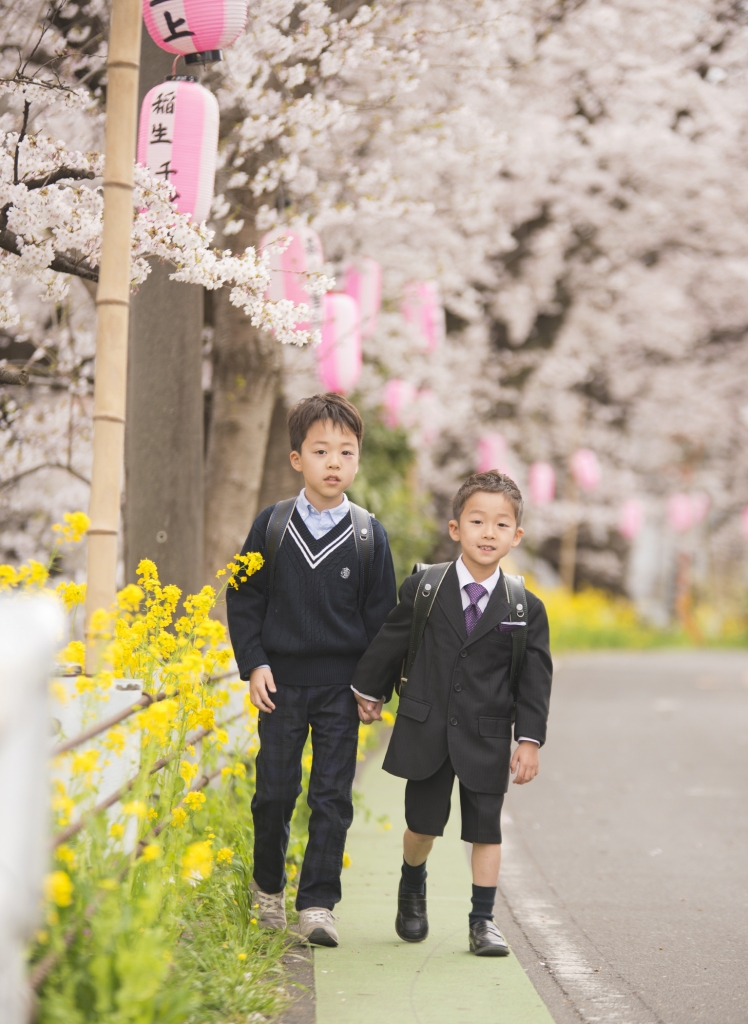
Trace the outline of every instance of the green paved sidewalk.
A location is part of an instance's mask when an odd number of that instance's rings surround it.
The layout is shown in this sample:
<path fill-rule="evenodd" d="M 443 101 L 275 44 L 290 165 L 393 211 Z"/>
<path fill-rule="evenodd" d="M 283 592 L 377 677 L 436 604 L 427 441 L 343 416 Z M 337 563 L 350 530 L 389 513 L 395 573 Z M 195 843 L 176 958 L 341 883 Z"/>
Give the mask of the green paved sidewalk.
<path fill-rule="evenodd" d="M 352 864 L 343 874 L 343 899 L 337 908 L 341 946 L 335 949 L 315 948 L 316 1024 L 553 1024 L 552 1018 L 514 955 L 504 958 L 476 958 L 467 952 L 471 880 L 464 847 L 459 838 L 459 798 L 456 790 L 452 814 L 444 839 L 438 839 L 429 861 L 428 889 L 430 932 L 428 939 L 419 945 L 400 942 L 393 928 L 402 849 L 404 782 L 381 771 L 383 750 L 366 764 L 360 786 L 371 820 L 358 813 L 350 830 L 347 848 Z M 374 819 L 386 813 L 393 825 L 388 831 Z"/>

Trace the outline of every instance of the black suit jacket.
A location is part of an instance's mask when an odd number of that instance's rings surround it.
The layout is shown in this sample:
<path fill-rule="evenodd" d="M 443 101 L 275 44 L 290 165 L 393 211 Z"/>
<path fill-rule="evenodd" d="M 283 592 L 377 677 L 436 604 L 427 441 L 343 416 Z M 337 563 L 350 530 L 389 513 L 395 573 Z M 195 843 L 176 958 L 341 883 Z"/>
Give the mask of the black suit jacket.
<path fill-rule="evenodd" d="M 423 780 L 435 773 L 449 756 L 459 780 L 474 792 L 503 793 L 508 787 L 513 718 L 516 736 L 545 742 L 552 676 L 548 623 L 543 603 L 533 594 L 527 593 L 527 647 L 515 707 L 510 689 L 511 637 L 495 628 L 510 615 L 503 572 L 482 615 L 469 637 L 466 632 L 457 572 L 454 565 L 447 571 L 430 614 L 422 641 L 399 704 L 395 725 L 383 766 L 391 774 L 413 780 Z M 407 577 L 400 590 L 400 603 L 391 613 L 359 663 L 352 681 L 353 688 L 372 697 L 389 699 L 408 647 L 415 594 L 423 572 Z"/>

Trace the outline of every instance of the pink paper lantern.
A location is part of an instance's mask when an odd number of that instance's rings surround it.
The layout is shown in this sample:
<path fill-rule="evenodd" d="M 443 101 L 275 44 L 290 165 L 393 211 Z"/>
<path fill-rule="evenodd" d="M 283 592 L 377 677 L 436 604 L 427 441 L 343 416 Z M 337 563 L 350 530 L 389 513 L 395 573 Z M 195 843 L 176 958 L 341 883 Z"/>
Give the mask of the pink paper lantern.
<path fill-rule="evenodd" d="M 413 281 L 405 285 L 401 310 L 404 320 L 415 327 L 422 348 L 428 353 L 435 352 L 445 337 L 445 315 L 440 299 L 438 285 L 434 282 Z"/>
<path fill-rule="evenodd" d="M 698 525 L 704 521 L 708 513 L 711 502 L 709 496 L 703 492 L 695 492 L 690 495 L 692 520 L 694 526 Z"/>
<path fill-rule="evenodd" d="M 430 447 L 435 443 L 439 433 L 439 424 L 441 407 L 437 395 L 430 389 L 423 389 L 418 392 L 417 402 L 420 442 L 423 446 Z"/>
<path fill-rule="evenodd" d="M 529 494 L 532 503 L 538 506 L 551 503 L 555 496 L 555 472 L 553 466 L 545 462 L 534 462 L 529 468 L 528 478 Z"/>
<path fill-rule="evenodd" d="M 677 493 L 669 496 L 666 509 L 667 521 L 669 525 L 675 532 L 682 533 L 686 532 L 694 525 L 691 499 L 690 495 L 682 493 Z"/>
<path fill-rule="evenodd" d="M 322 272 L 324 260 L 321 242 L 317 233 L 306 225 L 292 228 L 276 228 L 261 239 L 260 249 L 268 251 L 270 271 L 270 283 L 266 297 L 272 301 L 287 299 L 298 305 L 304 303 L 310 307 L 311 319 L 295 324 L 297 330 L 317 330 L 322 326 L 324 311 L 323 297 L 309 293 L 308 287 L 311 274 Z M 276 242 L 285 247 L 281 253 L 275 246 Z"/>
<path fill-rule="evenodd" d="M 159 47 L 171 53 L 182 55 L 218 50 L 231 46 L 243 31 L 247 20 L 248 0 L 143 0 L 143 18 L 150 36 Z"/>
<path fill-rule="evenodd" d="M 382 270 L 380 264 L 368 256 L 355 263 L 348 264 L 344 272 L 344 282 L 343 291 L 350 296 L 358 303 L 361 319 L 361 335 L 364 340 L 372 336 L 376 331 L 378 315 L 381 305 L 382 281 Z"/>
<path fill-rule="evenodd" d="M 507 459 L 506 459 L 508 447 L 506 439 L 500 432 L 488 432 L 479 436 L 478 447 L 477 472 L 487 472 L 491 470 L 498 470 L 503 473 L 508 471 Z"/>
<path fill-rule="evenodd" d="M 624 502 L 621 510 L 618 527 L 619 532 L 626 540 L 633 540 L 638 534 L 643 526 L 644 518 L 644 510 L 641 501 L 635 498 L 631 498 Z"/>
<path fill-rule="evenodd" d="M 209 217 L 214 190 L 219 121 L 219 107 L 214 96 L 190 77 L 172 78 L 152 89 L 144 97 L 140 116 L 137 158 L 139 163 L 148 168 L 153 176 L 160 178 L 175 187 L 174 203 L 179 212 L 191 214 L 194 223 L 201 223 Z"/>
<path fill-rule="evenodd" d="M 588 449 L 580 448 L 570 458 L 570 468 L 575 481 L 582 490 L 594 490 L 600 485 L 600 467 L 595 453 Z"/>
<path fill-rule="evenodd" d="M 324 295 L 324 321 L 322 329 L 322 340 L 316 350 L 319 376 L 326 390 L 344 394 L 352 390 L 358 381 L 361 372 L 362 360 L 359 311 L 356 302 L 348 295 L 332 292 Z"/>
<path fill-rule="evenodd" d="M 385 385 L 383 391 L 384 424 L 391 429 L 401 426 L 409 426 L 413 423 L 416 411 L 415 407 L 417 396 L 416 388 L 410 382 L 399 379 L 391 379 Z"/>

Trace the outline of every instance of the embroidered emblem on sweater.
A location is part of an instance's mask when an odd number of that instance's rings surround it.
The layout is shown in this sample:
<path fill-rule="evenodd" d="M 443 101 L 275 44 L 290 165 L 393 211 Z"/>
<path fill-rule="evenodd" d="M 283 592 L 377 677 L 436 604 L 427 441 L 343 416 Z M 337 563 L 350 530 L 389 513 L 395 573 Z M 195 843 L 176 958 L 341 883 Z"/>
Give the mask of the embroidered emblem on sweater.
<path fill-rule="evenodd" d="M 351 574 L 351 570 L 347 567 L 341 568 L 340 574 L 343 579 L 348 579 Z"/>
<path fill-rule="evenodd" d="M 297 529 L 292 519 L 288 526 L 288 532 L 295 542 L 309 566 L 313 569 L 317 568 L 324 560 L 351 537 L 353 533 L 353 527 L 351 523 L 344 532 L 315 554 L 311 550 Z"/>

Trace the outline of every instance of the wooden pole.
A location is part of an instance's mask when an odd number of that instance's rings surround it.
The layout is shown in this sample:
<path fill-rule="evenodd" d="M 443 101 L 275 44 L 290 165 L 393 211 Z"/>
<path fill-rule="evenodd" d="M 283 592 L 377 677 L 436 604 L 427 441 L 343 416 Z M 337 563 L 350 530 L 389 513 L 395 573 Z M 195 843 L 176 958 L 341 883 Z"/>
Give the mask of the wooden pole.
<path fill-rule="evenodd" d="M 578 494 L 577 487 L 570 470 L 567 467 L 567 473 L 564 496 L 566 503 L 574 508 L 573 519 L 564 529 L 561 539 L 559 566 L 559 573 L 563 584 L 568 591 L 573 592 L 576 572 L 576 562 L 578 531 L 577 506 Z"/>
<path fill-rule="evenodd" d="M 93 421 L 94 425 L 92 481 L 90 503 L 91 526 L 88 535 L 86 623 L 96 609 L 110 607 L 116 596 L 116 577 L 123 469 L 130 281 L 130 251 L 133 214 L 133 171 L 136 144 L 138 83 L 141 33 L 141 0 L 113 0 L 107 64 L 108 75 L 105 142 L 104 201 L 102 251 L 96 302 L 98 316 L 96 346 L 96 371 Z"/>

